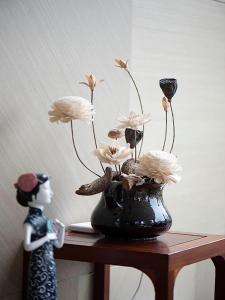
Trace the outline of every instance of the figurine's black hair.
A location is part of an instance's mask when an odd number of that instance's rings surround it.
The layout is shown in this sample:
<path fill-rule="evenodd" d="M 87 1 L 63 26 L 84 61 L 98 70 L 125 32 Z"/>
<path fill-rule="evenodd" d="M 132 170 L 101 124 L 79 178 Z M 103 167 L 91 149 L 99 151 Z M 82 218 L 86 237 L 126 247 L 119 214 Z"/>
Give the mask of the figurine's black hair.
<path fill-rule="evenodd" d="M 32 200 L 32 196 L 36 196 L 38 194 L 39 190 L 39 186 L 44 183 L 48 180 L 49 180 L 49 177 L 43 174 L 36 174 L 38 181 L 37 185 L 33 188 L 33 190 L 29 192 L 25 192 L 23 191 L 19 188 L 17 188 L 17 193 L 16 198 L 19 204 L 25 207 L 29 207 L 28 202 L 31 202 Z"/>

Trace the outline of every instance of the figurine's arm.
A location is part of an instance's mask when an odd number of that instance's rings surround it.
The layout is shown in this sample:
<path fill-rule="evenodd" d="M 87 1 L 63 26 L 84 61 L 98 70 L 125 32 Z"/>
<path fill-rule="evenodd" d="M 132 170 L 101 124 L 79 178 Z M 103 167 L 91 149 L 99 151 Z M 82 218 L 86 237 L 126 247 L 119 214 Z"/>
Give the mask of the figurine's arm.
<path fill-rule="evenodd" d="M 57 241 L 56 239 L 54 242 L 54 246 L 58 248 L 61 248 L 62 247 L 64 243 L 65 233 L 65 225 L 62 223 L 57 219 L 55 219 L 55 222 L 58 227 Z"/>
<path fill-rule="evenodd" d="M 31 240 L 31 236 L 33 232 L 33 228 L 30 224 L 26 223 L 24 225 L 24 249 L 27 251 L 32 251 L 38 248 L 44 244 L 46 242 L 52 240 L 56 240 L 57 238 L 55 233 L 48 233 L 43 237 L 37 240 L 32 242 Z"/>

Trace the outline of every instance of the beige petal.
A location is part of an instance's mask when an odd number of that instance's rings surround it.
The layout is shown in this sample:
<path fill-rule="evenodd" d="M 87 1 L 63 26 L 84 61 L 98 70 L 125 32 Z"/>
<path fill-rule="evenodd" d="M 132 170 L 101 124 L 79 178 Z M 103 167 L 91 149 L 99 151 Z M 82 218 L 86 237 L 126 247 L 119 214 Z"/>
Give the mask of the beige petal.
<path fill-rule="evenodd" d="M 79 84 L 83 84 L 84 85 L 89 86 L 88 83 L 84 82 L 79 82 Z"/>
<path fill-rule="evenodd" d="M 162 101 L 162 105 L 165 112 L 167 112 L 169 109 L 170 105 L 168 99 L 165 97 L 163 97 Z"/>
<path fill-rule="evenodd" d="M 128 67 L 128 59 L 127 61 L 119 59 L 115 59 L 115 61 L 118 67 L 125 69 L 129 68 Z"/>

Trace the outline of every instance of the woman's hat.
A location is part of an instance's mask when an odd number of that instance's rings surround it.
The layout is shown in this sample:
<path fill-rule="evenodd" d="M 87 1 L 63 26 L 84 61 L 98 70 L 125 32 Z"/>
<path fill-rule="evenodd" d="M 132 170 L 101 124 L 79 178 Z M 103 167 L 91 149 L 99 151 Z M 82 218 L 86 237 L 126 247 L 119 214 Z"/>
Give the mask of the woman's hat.
<path fill-rule="evenodd" d="M 21 190 L 25 192 L 30 192 L 36 187 L 38 183 L 38 179 L 36 174 L 31 173 L 28 173 L 20 175 L 17 181 L 14 185 L 16 188 Z"/>

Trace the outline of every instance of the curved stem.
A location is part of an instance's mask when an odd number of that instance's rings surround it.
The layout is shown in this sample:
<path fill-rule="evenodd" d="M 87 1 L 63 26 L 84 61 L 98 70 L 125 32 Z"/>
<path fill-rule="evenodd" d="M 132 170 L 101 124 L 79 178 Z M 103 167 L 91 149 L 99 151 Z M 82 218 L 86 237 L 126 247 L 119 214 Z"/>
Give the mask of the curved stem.
<path fill-rule="evenodd" d="M 143 278 L 144 273 L 142 271 L 140 278 L 138 286 L 135 291 L 135 292 L 132 297 L 131 300 L 134 300 L 140 288 Z"/>
<path fill-rule="evenodd" d="M 92 129 L 94 140 L 95 145 L 96 149 L 98 148 L 97 143 L 97 141 L 95 131 L 94 121 L 92 119 Z M 93 106 L 93 98 L 94 100 L 93 95 L 94 91 L 92 89 L 91 91 L 91 103 Z M 102 169 L 105 174 L 105 170 L 101 161 L 99 161 Z"/>
<path fill-rule="evenodd" d="M 90 169 L 84 164 L 79 155 L 75 145 L 74 135 L 73 126 L 73 122 L 71 119 L 71 128 L 72 140 L 74 149 L 78 159 L 83 166 L 88 170 L 95 175 L 99 177 L 102 177 Z"/>
<path fill-rule="evenodd" d="M 135 164 L 137 160 L 137 151 L 136 138 L 136 129 L 135 131 L 135 146 L 134 150 L 135 158 Z"/>
<path fill-rule="evenodd" d="M 143 124 L 142 130 L 143 134 L 140 147 L 139 150 L 138 158 L 139 158 L 142 150 L 143 142 L 144 134 L 144 130 L 145 126 Z"/>
<path fill-rule="evenodd" d="M 133 77 L 128 69 L 125 69 L 129 75 L 134 85 L 138 96 L 141 109 L 142 115 L 143 113 L 143 107 L 140 94 L 137 86 L 135 81 Z"/>
<path fill-rule="evenodd" d="M 168 120 L 167 122 L 168 116 L 167 110 L 165 113 L 166 113 L 166 119 L 165 132 L 164 141 L 162 149 L 162 151 L 164 151 L 167 137 L 167 126 Z"/>
<path fill-rule="evenodd" d="M 142 115 L 144 112 L 143 107 L 140 94 L 137 86 L 135 81 L 133 77 L 128 69 L 125 69 L 130 77 L 135 87 L 138 97 L 140 105 Z M 140 156 L 142 149 L 144 137 L 144 127 L 145 129 L 144 123 L 142 128 L 143 134 L 140 147 L 138 157 Z"/>
<path fill-rule="evenodd" d="M 97 143 L 95 131 L 94 122 L 92 119 L 92 128 L 94 140 L 96 149 L 97 149 Z M 91 90 L 91 103 L 93 106 L 93 90 Z"/>
<path fill-rule="evenodd" d="M 173 136 L 172 145 L 170 150 L 170 154 L 172 152 L 175 140 L 175 122 L 173 110 L 171 100 L 170 103 L 170 107 L 172 116 L 173 126 Z"/>

